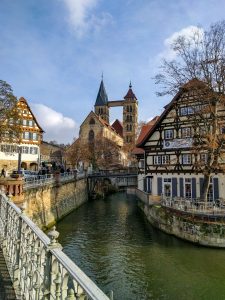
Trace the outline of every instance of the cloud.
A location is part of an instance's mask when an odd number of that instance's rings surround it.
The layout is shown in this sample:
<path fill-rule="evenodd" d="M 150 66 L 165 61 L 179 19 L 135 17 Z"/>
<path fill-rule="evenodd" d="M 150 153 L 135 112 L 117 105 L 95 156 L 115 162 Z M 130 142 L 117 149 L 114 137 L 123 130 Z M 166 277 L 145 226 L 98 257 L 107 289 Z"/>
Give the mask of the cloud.
<path fill-rule="evenodd" d="M 179 36 L 183 36 L 188 39 L 192 38 L 196 33 L 200 34 L 200 36 L 203 36 L 203 29 L 199 27 L 191 25 L 189 26 L 184 28 L 179 31 L 175 32 L 170 36 L 164 40 L 164 44 L 165 48 L 158 56 L 159 59 L 165 58 L 171 60 L 175 58 L 176 57 L 176 53 L 175 52 L 171 47 L 174 42 Z"/>
<path fill-rule="evenodd" d="M 33 112 L 38 122 L 45 132 L 44 135 L 44 140 L 54 140 L 60 143 L 71 143 L 74 137 L 79 135 L 78 134 L 78 126 L 74 120 L 70 118 L 63 116 L 63 114 L 54 110 L 51 108 L 45 105 L 41 104 L 34 104 L 34 102 L 31 106 Z"/>
<path fill-rule="evenodd" d="M 99 0 L 63 0 L 66 6 L 69 13 L 69 23 L 76 34 L 76 35 L 80 37 L 81 36 L 89 30 L 97 31 L 98 30 L 104 26 L 109 23 L 112 23 L 112 18 L 111 14 L 104 12 L 102 12 L 100 16 L 96 16 L 93 11 L 97 5 Z"/>

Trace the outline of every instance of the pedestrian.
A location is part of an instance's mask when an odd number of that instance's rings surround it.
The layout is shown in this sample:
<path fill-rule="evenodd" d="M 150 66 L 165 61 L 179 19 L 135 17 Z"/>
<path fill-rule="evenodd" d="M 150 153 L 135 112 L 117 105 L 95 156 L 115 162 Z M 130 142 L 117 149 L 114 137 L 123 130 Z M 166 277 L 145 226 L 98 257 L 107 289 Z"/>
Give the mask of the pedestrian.
<path fill-rule="evenodd" d="M 4 168 L 1 170 L 1 177 L 4 176 L 2 177 L 6 177 L 6 172 Z"/>

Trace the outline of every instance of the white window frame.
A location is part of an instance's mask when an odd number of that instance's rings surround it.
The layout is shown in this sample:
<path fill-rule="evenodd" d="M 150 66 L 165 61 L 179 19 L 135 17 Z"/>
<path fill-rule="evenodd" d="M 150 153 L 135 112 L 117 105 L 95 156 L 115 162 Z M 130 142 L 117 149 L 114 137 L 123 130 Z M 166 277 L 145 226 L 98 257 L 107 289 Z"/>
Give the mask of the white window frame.
<path fill-rule="evenodd" d="M 184 198 L 192 199 L 192 179 L 190 178 L 184 178 Z M 186 192 L 188 191 L 186 189 L 189 184 L 190 186 L 190 195 L 187 196 Z"/>
<path fill-rule="evenodd" d="M 162 155 L 161 161 L 162 163 L 162 165 L 169 164 L 170 163 L 170 159 L 169 155 Z"/>
<path fill-rule="evenodd" d="M 174 137 L 174 130 L 172 129 L 165 129 L 164 132 L 164 137 L 166 140 L 171 139 L 175 138 Z"/>
<path fill-rule="evenodd" d="M 185 138 L 183 139 L 187 138 L 190 138 L 191 136 L 191 128 L 189 127 L 185 127 L 181 128 L 181 138 Z"/>
<path fill-rule="evenodd" d="M 161 165 L 161 160 L 162 162 L 161 158 L 162 160 L 161 155 L 155 155 L 154 158 L 154 162 L 153 160 L 155 166 L 156 165 Z"/>
<path fill-rule="evenodd" d="M 192 158 L 191 154 L 182 154 L 182 164 L 186 165 L 190 165 L 192 162 Z"/>

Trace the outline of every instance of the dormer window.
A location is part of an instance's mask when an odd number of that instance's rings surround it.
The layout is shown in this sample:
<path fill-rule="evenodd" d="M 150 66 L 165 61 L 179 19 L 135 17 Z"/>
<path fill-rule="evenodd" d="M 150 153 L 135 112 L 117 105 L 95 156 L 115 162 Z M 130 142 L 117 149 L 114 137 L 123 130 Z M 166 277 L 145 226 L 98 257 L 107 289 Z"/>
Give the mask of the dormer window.
<path fill-rule="evenodd" d="M 173 139 L 174 135 L 173 129 L 166 129 L 164 132 L 164 138 L 167 139 Z"/>

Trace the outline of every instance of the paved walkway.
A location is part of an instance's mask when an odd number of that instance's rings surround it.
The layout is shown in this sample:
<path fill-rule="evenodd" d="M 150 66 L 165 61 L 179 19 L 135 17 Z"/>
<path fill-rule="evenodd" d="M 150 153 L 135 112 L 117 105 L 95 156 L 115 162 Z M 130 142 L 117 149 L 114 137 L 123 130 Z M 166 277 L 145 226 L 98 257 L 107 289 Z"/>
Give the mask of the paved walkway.
<path fill-rule="evenodd" d="M 15 294 L 10 277 L 6 266 L 5 260 L 3 256 L 2 250 L 0 248 L 0 300 L 15 300 L 16 298 Z"/>

